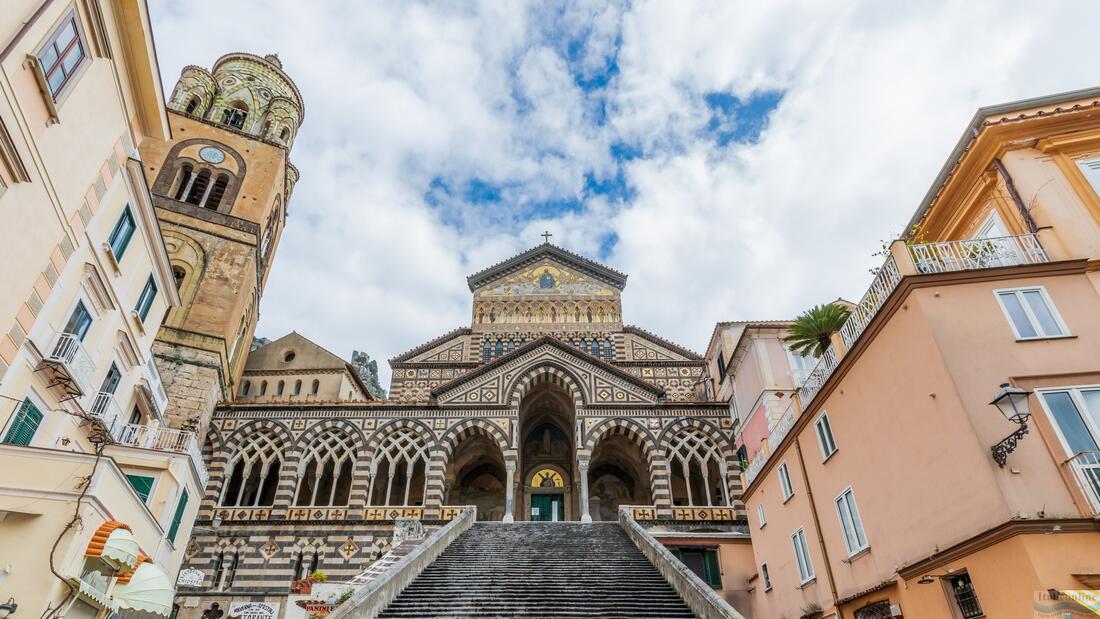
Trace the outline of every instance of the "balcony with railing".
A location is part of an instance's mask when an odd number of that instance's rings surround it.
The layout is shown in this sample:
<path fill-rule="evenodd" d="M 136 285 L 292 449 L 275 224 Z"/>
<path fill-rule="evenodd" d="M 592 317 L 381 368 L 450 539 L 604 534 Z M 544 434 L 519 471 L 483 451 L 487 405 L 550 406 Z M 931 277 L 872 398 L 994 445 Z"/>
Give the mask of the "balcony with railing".
<path fill-rule="evenodd" d="M 1066 462 L 1090 503 L 1093 515 L 1100 515 L 1100 451 L 1083 451 L 1076 454 Z"/>
<path fill-rule="evenodd" d="M 924 274 L 983 269 L 1049 262 L 1049 258 L 1035 234 L 915 244 L 908 246 L 918 273 Z"/>
<path fill-rule="evenodd" d="M 198 472 L 202 486 L 205 487 L 208 480 L 208 473 L 204 465 L 200 447 L 194 432 L 155 425 L 125 424 L 120 426 L 116 435 L 117 442 L 122 445 L 133 447 L 184 454 L 188 455 Z"/>
<path fill-rule="evenodd" d="M 84 347 L 79 337 L 75 334 L 62 332 L 58 334 L 48 353 L 42 360 L 40 366 L 47 374 L 51 387 L 59 387 L 71 397 L 78 397 L 92 391 L 96 366 Z"/>
<path fill-rule="evenodd" d="M 829 348 L 797 388 L 800 408 L 792 406 L 776 424 L 768 437 L 768 449 L 761 449 L 746 468 L 746 483 L 751 483 L 767 461 L 767 454 L 777 448 L 803 410 L 807 409 L 835 371 L 847 351 L 854 347 L 864 332 L 905 277 L 957 271 L 975 270 L 1045 263 L 1051 260 L 1034 233 L 1015 236 L 914 244 L 897 241 L 890 247 L 890 254 L 878 270 L 873 281 L 840 330 L 840 350 L 835 346 Z M 1081 464 L 1081 472 L 1076 473 L 1086 487 L 1095 505 L 1100 503 L 1100 465 L 1093 455 L 1090 464 Z"/>
<path fill-rule="evenodd" d="M 99 392 L 92 400 L 90 406 L 87 407 L 87 415 L 103 424 L 107 432 L 113 435 L 122 418 L 122 413 L 117 401 L 114 393 L 108 392 Z"/>

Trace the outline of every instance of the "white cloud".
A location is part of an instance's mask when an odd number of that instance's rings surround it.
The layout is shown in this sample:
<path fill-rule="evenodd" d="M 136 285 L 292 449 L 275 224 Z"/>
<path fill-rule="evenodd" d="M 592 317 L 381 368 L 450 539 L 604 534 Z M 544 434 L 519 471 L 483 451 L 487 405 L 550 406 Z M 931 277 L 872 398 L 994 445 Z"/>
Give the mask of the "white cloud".
<path fill-rule="evenodd" d="M 1068 1 L 1032 4 L 986 0 L 929 3 L 696 1 L 616 3 L 482 1 L 461 7 L 435 2 L 305 3 L 275 0 L 263 3 L 152 3 L 159 57 L 168 90 L 184 64 L 209 65 L 226 51 L 277 52 L 306 98 L 307 116 L 291 158 L 303 172 L 262 309 L 259 333 L 274 338 L 294 328 L 348 358 L 355 347 L 383 360 L 470 320 L 465 276 L 536 243 L 545 228 L 565 247 L 594 256 L 608 233 L 619 238 L 607 262 L 630 275 L 624 306 L 627 320 L 700 350 L 717 319 L 786 317 L 822 300 L 862 295 L 878 239 L 899 232 L 977 106 L 1095 85 L 1089 44 L 1100 6 Z M 743 98 L 764 90 L 783 90 L 785 95 L 758 143 L 718 148 L 703 129 L 710 117 L 703 95 L 722 90 Z M 614 175 L 609 145 L 617 141 L 645 145 L 645 157 L 627 163 L 623 171 L 635 191 L 627 205 L 585 193 L 585 174 Z M 472 177 L 501 185 L 503 205 L 470 205 L 460 195 Z M 547 214 L 518 206 L 568 198 L 585 198 L 584 209 Z M 453 188 L 435 208 L 424 200 L 434 178 Z M 606 86 L 588 94 L 577 84 L 601 77 L 615 61 L 618 70 Z M 598 122 L 605 102 L 608 122 Z"/>

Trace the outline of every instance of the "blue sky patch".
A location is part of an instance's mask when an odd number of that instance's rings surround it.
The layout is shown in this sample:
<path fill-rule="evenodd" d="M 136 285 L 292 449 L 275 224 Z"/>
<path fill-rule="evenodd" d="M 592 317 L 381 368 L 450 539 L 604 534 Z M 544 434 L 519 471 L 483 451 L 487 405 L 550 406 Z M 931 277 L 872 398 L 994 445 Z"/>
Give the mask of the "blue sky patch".
<path fill-rule="evenodd" d="M 718 146 L 724 147 L 732 142 L 750 144 L 757 142 L 762 132 L 767 126 L 771 113 L 778 107 L 784 95 L 784 91 L 765 91 L 752 94 L 746 101 L 727 92 L 712 92 L 704 95 L 704 99 L 711 112 L 711 117 L 704 129 L 712 135 Z"/>

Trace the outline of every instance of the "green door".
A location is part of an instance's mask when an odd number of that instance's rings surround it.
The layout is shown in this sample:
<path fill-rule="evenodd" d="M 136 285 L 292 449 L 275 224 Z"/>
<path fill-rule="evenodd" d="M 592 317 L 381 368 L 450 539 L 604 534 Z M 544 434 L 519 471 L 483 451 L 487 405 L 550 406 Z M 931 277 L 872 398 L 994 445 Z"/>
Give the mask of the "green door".
<path fill-rule="evenodd" d="M 562 494 L 533 494 L 531 497 L 531 511 L 530 520 L 538 522 L 564 521 L 564 498 Z"/>

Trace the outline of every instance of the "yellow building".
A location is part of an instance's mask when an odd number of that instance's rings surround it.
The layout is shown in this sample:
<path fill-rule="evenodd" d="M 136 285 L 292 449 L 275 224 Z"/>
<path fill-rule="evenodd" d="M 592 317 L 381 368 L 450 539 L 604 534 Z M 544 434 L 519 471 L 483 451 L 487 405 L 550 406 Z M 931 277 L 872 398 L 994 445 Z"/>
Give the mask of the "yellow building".
<path fill-rule="evenodd" d="M 174 427 L 196 427 L 203 437 L 216 403 L 231 399 L 242 373 L 258 317 L 258 307 L 286 219 L 288 202 L 299 173 L 287 159 L 305 112 L 301 96 L 276 57 L 234 53 L 218 58 L 210 71 L 196 66 L 185 67 L 167 103 L 172 138 L 144 140 L 140 150 L 182 302 L 169 314 L 158 335 L 154 349 L 170 400 L 167 416 Z"/>
<path fill-rule="evenodd" d="M 165 245 L 136 149 L 144 140 L 167 140 L 169 134 L 146 3 L 136 0 L 65 3 L 11 0 L 0 14 L 0 31 L 6 33 L 0 53 L 0 242 L 4 250 L 4 277 L 0 279 L 0 492 L 0 600 L 13 599 L 25 615 L 95 617 L 121 609 L 139 609 L 168 614 L 175 578 L 206 477 L 194 432 L 166 429 L 167 398 L 150 350 L 166 314 L 180 303 Z"/>

